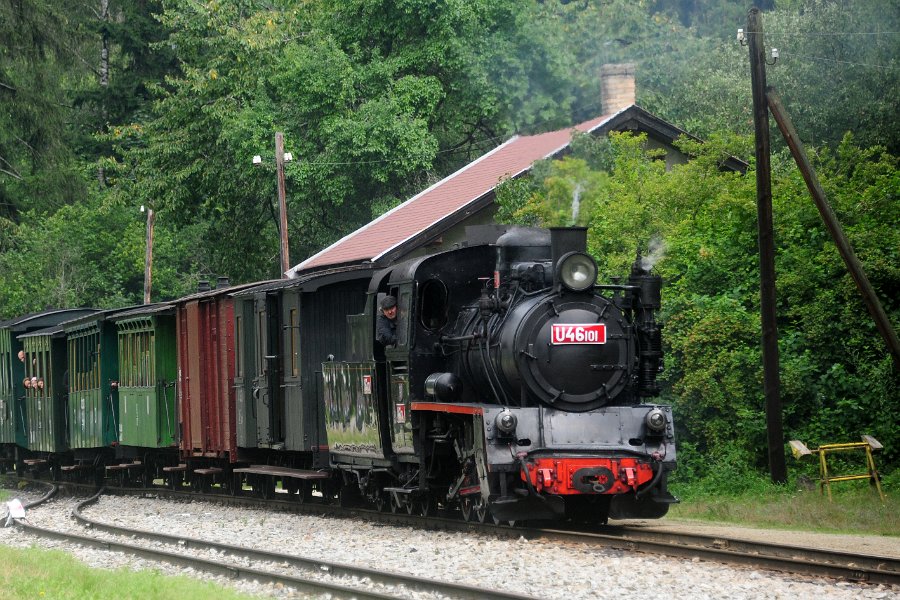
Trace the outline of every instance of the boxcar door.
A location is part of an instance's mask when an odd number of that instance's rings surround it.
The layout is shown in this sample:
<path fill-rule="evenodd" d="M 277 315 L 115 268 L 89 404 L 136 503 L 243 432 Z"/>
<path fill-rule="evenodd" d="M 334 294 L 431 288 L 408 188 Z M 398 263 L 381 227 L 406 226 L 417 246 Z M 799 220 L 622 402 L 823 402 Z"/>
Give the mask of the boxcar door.
<path fill-rule="evenodd" d="M 236 423 L 237 445 L 245 448 L 257 446 L 257 409 L 254 391 L 256 389 L 257 365 L 255 313 L 254 309 L 255 303 L 253 298 L 237 298 L 234 305 L 235 331 L 235 377 Z"/>
<path fill-rule="evenodd" d="M 267 447 L 284 442 L 283 427 L 283 404 L 280 400 L 280 367 L 278 359 L 278 351 L 280 339 L 278 328 L 278 295 L 257 294 L 255 305 L 257 376 L 254 381 L 253 393 L 256 399 L 258 446 Z"/>

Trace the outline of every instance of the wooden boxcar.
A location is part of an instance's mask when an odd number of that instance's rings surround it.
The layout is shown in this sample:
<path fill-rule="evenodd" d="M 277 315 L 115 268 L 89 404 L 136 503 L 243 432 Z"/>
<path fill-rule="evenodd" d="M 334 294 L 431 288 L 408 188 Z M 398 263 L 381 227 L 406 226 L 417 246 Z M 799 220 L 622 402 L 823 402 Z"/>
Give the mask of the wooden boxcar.
<path fill-rule="evenodd" d="M 147 467 L 148 473 L 157 475 L 160 468 L 176 463 L 178 419 L 176 399 L 177 360 L 174 304 L 154 304 L 118 313 L 111 319 L 115 324 L 118 340 L 118 365 L 119 437 L 118 456 L 125 458 L 140 458 Z"/>
<path fill-rule="evenodd" d="M 362 311 L 372 270 L 355 268 L 329 271 L 261 285 L 235 293 L 235 323 L 238 365 L 235 378 L 238 446 L 242 456 L 247 460 L 304 469 L 328 466 L 328 440 L 326 436 L 321 364 L 345 353 L 351 344 L 346 315 Z"/>
<path fill-rule="evenodd" d="M 22 341 L 18 336 L 29 332 L 43 329 L 57 325 L 62 322 L 92 312 L 93 309 L 75 309 L 49 310 L 20 317 L 0 323 L 0 472 L 15 461 L 19 452 L 16 448 L 25 448 L 27 435 L 26 390 L 24 383 L 26 373 L 34 370 L 36 362 L 26 370 L 26 362 L 18 357 L 19 352 L 24 350 Z"/>
<path fill-rule="evenodd" d="M 176 300 L 176 334 L 178 342 L 178 364 L 177 384 L 180 424 L 179 448 L 182 460 L 187 462 L 190 468 L 203 467 L 206 459 L 224 459 L 234 463 L 237 459 L 234 393 L 235 362 L 234 357 L 234 301 L 229 294 L 249 286 L 230 286 L 221 279 L 216 289 L 201 292 Z"/>

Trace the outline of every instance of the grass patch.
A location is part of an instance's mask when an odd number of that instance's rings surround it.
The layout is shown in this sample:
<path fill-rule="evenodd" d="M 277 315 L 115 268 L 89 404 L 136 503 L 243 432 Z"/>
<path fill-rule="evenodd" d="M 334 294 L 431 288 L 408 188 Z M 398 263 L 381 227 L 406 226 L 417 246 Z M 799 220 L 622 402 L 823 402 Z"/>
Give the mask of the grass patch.
<path fill-rule="evenodd" d="M 672 517 L 732 523 L 767 528 L 792 529 L 834 533 L 850 533 L 893 536 L 900 536 L 900 501 L 895 493 L 886 492 L 886 501 L 882 504 L 876 491 L 864 483 L 846 483 L 833 485 L 833 501 L 829 500 L 816 489 L 798 489 L 792 485 L 779 486 L 766 482 L 755 482 L 749 489 L 733 494 L 715 494 L 700 486 L 672 486 L 683 502 L 673 507 L 669 514 Z"/>
<path fill-rule="evenodd" d="M 140 571 L 92 569 L 77 561 L 74 557 L 61 551 L 49 551 L 33 548 L 23 549 L 0 546 L 0 595 L 4 600 L 52 598 L 66 600 L 87 600 L 111 598 L 121 599 L 166 600 L 173 598 L 188 598 L 200 600 L 233 600 L 251 598 L 226 588 L 182 576 L 174 577 L 166 576 L 157 571 Z"/>

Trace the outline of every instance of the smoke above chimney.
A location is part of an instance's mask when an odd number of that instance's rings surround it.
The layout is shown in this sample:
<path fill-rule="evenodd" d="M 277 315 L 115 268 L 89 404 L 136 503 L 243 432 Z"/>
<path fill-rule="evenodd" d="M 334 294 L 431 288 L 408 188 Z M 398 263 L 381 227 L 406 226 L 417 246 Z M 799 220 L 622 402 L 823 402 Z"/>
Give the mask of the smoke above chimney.
<path fill-rule="evenodd" d="M 600 70 L 601 82 L 601 105 L 603 114 L 613 114 L 635 103 L 635 65 L 631 63 L 602 65 Z"/>

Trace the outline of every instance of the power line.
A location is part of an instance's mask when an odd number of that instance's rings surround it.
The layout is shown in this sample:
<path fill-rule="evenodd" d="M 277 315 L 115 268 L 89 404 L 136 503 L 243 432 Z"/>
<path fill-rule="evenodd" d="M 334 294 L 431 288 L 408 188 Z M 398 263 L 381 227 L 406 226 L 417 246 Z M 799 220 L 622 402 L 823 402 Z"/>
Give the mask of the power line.
<path fill-rule="evenodd" d="M 795 36 L 799 35 L 814 36 L 827 36 L 850 35 L 887 35 L 900 34 L 900 31 L 886 31 L 864 32 L 846 32 L 848 31 L 832 32 L 796 31 L 776 31 L 772 32 L 767 32 L 765 36 L 769 37 L 783 35 L 788 35 Z M 746 32 L 746 35 L 755 35 L 759 32 Z"/>
<path fill-rule="evenodd" d="M 783 35 L 789 35 L 794 36 L 798 35 L 815 36 L 829 36 L 852 35 L 865 35 L 869 36 L 886 35 L 893 35 L 900 34 L 900 31 L 883 31 L 879 32 L 874 32 L 771 32 L 767 34 L 767 37 Z"/>
<path fill-rule="evenodd" d="M 898 65 L 884 65 L 868 63 L 861 63 L 828 58 L 824 57 L 819 57 L 797 54 L 783 50 L 780 50 L 782 55 L 791 56 L 803 59 L 823 61 L 842 64 L 875 68 L 888 69 L 896 69 Z"/>

